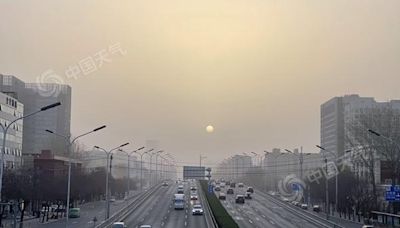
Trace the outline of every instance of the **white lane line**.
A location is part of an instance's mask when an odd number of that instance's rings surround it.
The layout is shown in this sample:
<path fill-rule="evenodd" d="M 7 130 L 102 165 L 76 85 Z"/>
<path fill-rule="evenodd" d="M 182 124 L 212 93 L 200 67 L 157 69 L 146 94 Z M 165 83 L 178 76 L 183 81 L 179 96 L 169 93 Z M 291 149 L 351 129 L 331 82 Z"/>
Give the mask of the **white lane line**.
<path fill-rule="evenodd" d="M 248 220 L 250 224 L 253 224 L 253 221 L 249 219 L 250 220 Z"/>

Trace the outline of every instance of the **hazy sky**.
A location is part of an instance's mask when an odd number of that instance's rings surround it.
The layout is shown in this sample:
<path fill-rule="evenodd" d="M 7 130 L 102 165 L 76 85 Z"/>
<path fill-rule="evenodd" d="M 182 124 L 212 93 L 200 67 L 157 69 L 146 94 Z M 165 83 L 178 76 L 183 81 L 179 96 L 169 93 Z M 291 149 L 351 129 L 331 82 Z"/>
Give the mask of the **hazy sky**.
<path fill-rule="evenodd" d="M 197 162 L 200 152 L 209 158 L 204 162 L 213 163 L 232 154 L 253 151 L 258 152 L 275 147 L 288 148 L 303 146 L 307 152 L 315 152 L 314 144 L 319 143 L 319 105 L 333 96 L 357 93 L 383 100 L 400 98 L 400 0 L 365 0 L 303 1 L 233 0 L 207 0 L 77 1 L 56 1 L 50 0 L 32 1 L 0 0 L 0 73 L 14 75 L 27 82 L 34 82 L 39 75 L 50 69 L 61 76 L 62 81 L 71 85 L 73 90 L 72 130 L 75 135 L 106 123 L 107 129 L 82 140 L 89 148 L 95 144 L 109 148 L 130 140 L 133 149 L 143 145 L 147 139 L 158 140 L 161 148 L 176 156 L 179 161 Z M 117 43 L 126 51 L 126 55 L 110 54 L 111 62 L 107 62 L 92 73 L 79 76 L 75 79 L 65 77 L 64 70 Z M 209 123 L 215 126 L 214 134 L 206 133 L 205 128 Z"/>

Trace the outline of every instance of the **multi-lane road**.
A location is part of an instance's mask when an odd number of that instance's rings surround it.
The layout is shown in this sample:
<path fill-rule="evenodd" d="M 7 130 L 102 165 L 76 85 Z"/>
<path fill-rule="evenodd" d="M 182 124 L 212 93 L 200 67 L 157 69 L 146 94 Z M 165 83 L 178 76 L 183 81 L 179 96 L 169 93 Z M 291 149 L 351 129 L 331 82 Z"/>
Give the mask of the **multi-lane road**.
<path fill-rule="evenodd" d="M 178 184 L 170 182 L 168 186 L 157 185 L 139 202 L 132 198 L 132 203 L 136 204 L 135 209 L 122 219 L 129 228 L 137 228 L 143 225 L 150 225 L 154 228 L 211 228 L 210 222 L 211 218 L 203 193 L 197 182 L 184 182 L 185 204 L 184 210 L 174 210 L 173 196 L 177 191 Z M 305 227 L 310 228 L 329 227 L 333 227 L 329 222 L 324 220 L 323 216 L 310 212 L 284 202 L 279 199 L 257 190 L 252 195 L 253 199 L 246 199 L 244 204 L 239 204 L 234 201 L 237 194 L 245 194 L 247 187 L 236 187 L 233 194 L 226 194 L 226 200 L 221 200 L 222 204 L 241 228 L 290 228 Z M 81 219 L 70 219 L 70 227 L 93 227 L 91 220 L 93 216 L 104 217 L 104 209 L 95 209 L 102 205 L 88 204 L 86 208 L 82 208 Z M 194 203 L 203 205 L 204 215 L 192 216 L 192 208 Z M 195 185 L 197 188 L 198 201 L 190 201 L 190 187 Z M 41 224 L 40 227 L 64 227 L 65 223 L 64 219 L 50 224 Z M 349 222 L 342 223 L 335 221 L 343 227 L 350 228 L 361 227 L 360 224 L 356 224 Z M 221 188 L 221 192 L 225 193 L 229 187 Z M 116 204 L 115 209 L 124 207 L 120 204 Z M 217 197 L 220 192 L 216 192 Z M 26 226 L 29 227 L 37 227 L 35 226 Z"/>
<path fill-rule="evenodd" d="M 235 191 L 233 195 L 227 195 L 227 199 L 222 201 L 224 206 L 241 228 L 265 228 L 269 227 L 274 228 L 292 228 L 301 227 L 318 228 L 318 227 L 299 217 L 287 211 L 279 205 L 275 204 L 256 192 L 252 195 L 253 199 L 246 200 L 244 204 L 239 204 L 235 203 L 235 194 L 244 194 L 247 188 L 235 188 L 234 191 Z M 223 187 L 221 191 L 224 191 Z"/>
<path fill-rule="evenodd" d="M 124 221 L 128 227 L 140 227 L 140 225 L 150 225 L 154 228 L 196 228 L 207 228 L 206 215 L 209 211 L 204 206 L 204 199 L 200 191 L 199 185 L 197 188 L 199 198 L 198 202 L 202 203 L 205 214 L 196 216 L 192 215 L 192 207 L 195 202 L 190 200 L 190 183 L 184 183 L 185 197 L 185 210 L 175 210 L 174 208 L 173 197 L 177 189 L 177 184 L 171 184 L 166 187 L 158 187 L 159 189 L 142 203 L 139 207 L 128 216 Z"/>
<path fill-rule="evenodd" d="M 244 204 L 237 204 L 235 201 L 235 197 L 238 193 L 244 195 L 247 189 L 246 187 L 240 188 L 236 187 L 234 190 L 234 194 L 230 195 L 227 194 L 226 200 L 221 200 L 222 203 L 230 215 L 231 215 L 241 228 L 292 228 L 305 227 L 309 228 L 330 227 L 335 227 L 330 221 L 325 220 L 322 216 L 312 212 L 306 211 L 267 194 L 256 190 L 252 195 L 252 199 L 246 200 Z M 362 225 L 348 221 L 341 221 L 337 220 L 333 220 L 338 226 L 336 227 L 357 228 Z M 228 187 L 221 188 L 221 191 L 225 193 Z M 219 194 L 217 191 L 216 193 L 217 197 Z"/>

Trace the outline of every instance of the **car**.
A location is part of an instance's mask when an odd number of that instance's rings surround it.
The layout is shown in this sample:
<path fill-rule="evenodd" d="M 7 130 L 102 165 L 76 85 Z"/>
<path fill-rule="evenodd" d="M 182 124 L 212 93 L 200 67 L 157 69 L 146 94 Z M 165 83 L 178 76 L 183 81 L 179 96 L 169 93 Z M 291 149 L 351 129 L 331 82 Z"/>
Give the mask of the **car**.
<path fill-rule="evenodd" d="M 220 186 L 219 188 L 218 186 L 214 188 L 214 191 L 221 191 Z"/>
<path fill-rule="evenodd" d="M 242 195 L 236 195 L 235 202 L 236 203 L 244 204 L 245 202 L 245 197 Z"/>
<path fill-rule="evenodd" d="M 292 205 L 296 206 L 300 206 L 301 204 L 300 203 L 296 201 L 292 201 Z"/>
<path fill-rule="evenodd" d="M 254 193 L 254 191 L 253 187 L 248 187 L 247 189 L 247 193 L 248 192 Z"/>
<path fill-rule="evenodd" d="M 225 182 L 227 186 L 230 186 L 231 182 L 229 181 L 227 181 Z"/>
<path fill-rule="evenodd" d="M 321 207 L 318 205 L 313 205 L 313 211 L 316 212 L 320 212 L 321 211 Z"/>
<path fill-rule="evenodd" d="M 80 208 L 70 208 L 69 211 L 69 218 L 79 218 L 80 216 Z"/>
<path fill-rule="evenodd" d="M 222 200 L 226 200 L 226 195 L 224 193 L 220 193 L 219 195 L 219 199 Z"/>
<path fill-rule="evenodd" d="M 234 194 L 234 190 L 231 188 L 230 187 L 227 191 L 227 194 Z"/>
<path fill-rule="evenodd" d="M 142 225 L 138 228 L 152 228 L 152 226 L 150 225 Z"/>
<path fill-rule="evenodd" d="M 197 194 L 192 194 L 190 197 L 191 200 L 198 200 L 198 198 Z"/>
<path fill-rule="evenodd" d="M 164 187 L 168 186 L 168 183 L 167 182 L 163 182 L 162 186 L 164 186 Z"/>
<path fill-rule="evenodd" d="M 127 227 L 124 222 L 114 222 L 111 227 L 112 228 L 126 228 Z"/>
<path fill-rule="evenodd" d="M 115 197 L 111 197 L 110 200 L 110 202 L 116 202 L 116 201 Z"/>
<path fill-rule="evenodd" d="M 199 204 L 195 204 L 192 209 L 192 215 L 203 215 L 204 212 L 201 205 Z"/>
<path fill-rule="evenodd" d="M 250 192 L 246 192 L 245 197 L 245 199 L 252 199 L 252 194 Z"/>
<path fill-rule="evenodd" d="M 191 186 L 190 190 L 194 191 L 198 189 L 194 186 Z"/>
<path fill-rule="evenodd" d="M 232 182 L 231 184 L 230 182 L 230 187 L 232 188 L 236 188 L 236 183 Z"/>
<path fill-rule="evenodd" d="M 281 197 L 282 201 L 287 202 L 291 201 L 289 199 L 285 197 Z"/>
<path fill-rule="evenodd" d="M 244 184 L 242 183 L 238 183 L 238 187 L 241 188 L 245 187 L 244 186 Z"/>
<path fill-rule="evenodd" d="M 308 205 L 303 203 L 303 205 L 302 203 L 300 207 L 303 209 L 307 210 L 308 209 Z"/>
<path fill-rule="evenodd" d="M 374 228 L 374 226 L 372 225 L 363 225 L 362 228 Z"/>

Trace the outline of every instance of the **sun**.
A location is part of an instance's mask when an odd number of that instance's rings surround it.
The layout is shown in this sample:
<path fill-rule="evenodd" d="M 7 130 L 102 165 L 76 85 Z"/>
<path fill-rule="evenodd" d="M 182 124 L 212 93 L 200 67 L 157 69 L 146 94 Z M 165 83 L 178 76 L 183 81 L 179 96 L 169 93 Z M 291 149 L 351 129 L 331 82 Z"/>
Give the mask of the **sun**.
<path fill-rule="evenodd" d="M 206 130 L 209 134 L 210 133 L 214 132 L 214 127 L 212 125 L 208 125 L 206 128 Z"/>

